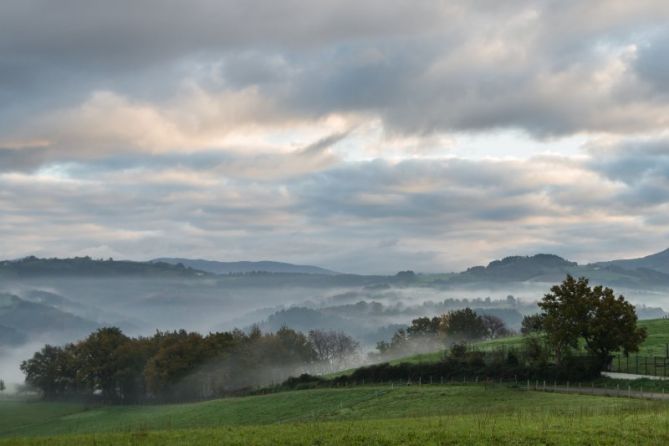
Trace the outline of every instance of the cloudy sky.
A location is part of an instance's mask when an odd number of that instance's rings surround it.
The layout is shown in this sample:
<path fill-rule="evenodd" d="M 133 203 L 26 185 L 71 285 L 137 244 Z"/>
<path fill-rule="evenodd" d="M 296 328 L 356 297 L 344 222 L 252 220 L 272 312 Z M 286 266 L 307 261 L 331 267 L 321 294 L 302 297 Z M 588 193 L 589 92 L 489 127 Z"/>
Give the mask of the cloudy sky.
<path fill-rule="evenodd" d="M 582 262 L 644 254 L 669 248 L 669 7 L 666 0 L 459 1 L 387 0 L 218 0 L 3 0 L 0 4 L 0 247 L 3 257 L 88 255 L 142 260 L 165 255 L 225 260 L 266 259 L 315 264 L 343 271 L 390 272 L 409 268 L 424 272 L 457 270 L 506 255 L 551 252 Z"/>

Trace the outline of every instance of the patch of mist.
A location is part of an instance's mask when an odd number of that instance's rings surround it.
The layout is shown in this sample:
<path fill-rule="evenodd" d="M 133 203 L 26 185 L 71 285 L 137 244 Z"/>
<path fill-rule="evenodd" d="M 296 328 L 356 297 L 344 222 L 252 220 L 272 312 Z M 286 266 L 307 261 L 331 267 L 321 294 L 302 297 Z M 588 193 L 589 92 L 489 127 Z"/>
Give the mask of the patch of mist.
<path fill-rule="evenodd" d="M 22 362 L 30 358 L 44 346 L 44 339 L 34 340 L 17 347 L 0 347 L 0 379 L 3 379 L 8 389 L 21 385 L 24 381 L 24 376 L 19 367 Z"/>

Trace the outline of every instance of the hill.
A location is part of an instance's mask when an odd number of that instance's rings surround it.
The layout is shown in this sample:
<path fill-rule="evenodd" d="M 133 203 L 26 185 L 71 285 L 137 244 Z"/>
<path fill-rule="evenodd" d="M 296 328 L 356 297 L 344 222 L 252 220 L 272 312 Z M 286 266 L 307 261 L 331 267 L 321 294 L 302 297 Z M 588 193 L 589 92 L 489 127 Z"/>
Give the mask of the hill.
<path fill-rule="evenodd" d="M 203 276 L 205 272 L 195 270 L 191 268 L 160 262 L 142 262 L 94 259 L 87 257 L 63 258 L 39 258 L 32 256 L 21 259 L 0 261 L 0 278 L 9 279 L 23 279 L 35 277 L 63 277 L 72 276 L 95 277 L 114 277 L 131 276 L 154 277 L 178 277 L 183 278 Z"/>
<path fill-rule="evenodd" d="M 98 328 L 98 324 L 47 305 L 27 301 L 10 294 L 0 294 L 0 335 L 0 345 L 4 341 L 6 345 L 14 345 L 26 340 L 26 338 L 47 335 L 53 335 L 55 339 L 73 336 L 83 336 Z"/>
<path fill-rule="evenodd" d="M 625 270 L 633 271 L 640 270 L 653 270 L 665 274 L 669 274 L 669 249 L 640 258 L 618 260 L 599 262 L 592 264 L 593 267 L 607 268 L 608 267 L 616 267 Z"/>
<path fill-rule="evenodd" d="M 537 254 L 533 256 L 512 256 L 490 262 L 487 266 L 476 266 L 468 269 L 452 280 L 456 282 L 461 281 L 494 281 L 519 282 L 531 280 L 536 281 L 554 281 L 563 279 L 565 275 L 577 267 L 577 263 L 566 260 L 556 255 L 548 254 Z"/>
<path fill-rule="evenodd" d="M 461 273 L 453 275 L 438 281 L 444 285 L 459 286 L 468 286 L 506 284 L 518 282 L 557 283 L 564 279 L 566 273 L 578 277 L 583 276 L 589 278 L 592 282 L 614 287 L 620 287 L 638 289 L 648 289 L 662 287 L 669 287 L 669 274 L 658 270 L 647 268 L 634 269 L 621 267 L 615 262 L 602 262 L 597 264 L 581 265 L 552 254 L 538 254 L 531 256 L 512 256 L 490 262 L 487 266 L 474 266 Z M 659 265 L 659 259 L 653 263 Z"/>
<path fill-rule="evenodd" d="M 226 262 L 198 259 L 176 258 L 158 258 L 150 262 L 162 262 L 174 265 L 180 264 L 194 269 L 208 272 L 214 274 L 234 274 L 258 272 L 293 274 L 337 275 L 339 273 L 315 266 L 307 265 L 298 265 L 287 263 L 272 261 L 246 261 Z"/>
<path fill-rule="evenodd" d="M 640 326 L 646 328 L 648 336 L 640 348 L 638 354 L 641 356 L 656 357 L 665 357 L 669 343 L 669 319 L 655 319 L 653 320 L 640 320 L 638 324 Z M 522 346 L 523 342 L 523 336 L 519 335 L 505 337 L 492 340 L 481 341 L 474 344 L 474 348 L 481 350 L 490 350 L 502 347 L 513 348 L 518 348 Z M 418 354 L 396 359 L 391 362 L 395 365 L 403 362 L 416 363 L 433 363 L 442 360 L 445 351 L 437 351 L 437 352 Z"/>

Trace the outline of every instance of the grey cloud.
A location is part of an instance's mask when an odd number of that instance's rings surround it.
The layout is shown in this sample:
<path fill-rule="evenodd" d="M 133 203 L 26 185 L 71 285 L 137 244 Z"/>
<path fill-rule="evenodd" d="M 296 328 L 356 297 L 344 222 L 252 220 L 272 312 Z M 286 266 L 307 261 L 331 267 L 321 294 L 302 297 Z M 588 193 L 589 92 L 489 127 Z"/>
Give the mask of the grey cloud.
<path fill-rule="evenodd" d="M 320 155 L 325 150 L 329 148 L 339 142 L 345 139 L 350 133 L 350 131 L 346 131 L 333 134 L 325 137 L 309 145 L 298 151 L 298 154 L 302 156 L 309 156 Z"/>
<path fill-rule="evenodd" d="M 45 255 L 96 252 L 101 245 L 116 257 L 145 258 L 167 253 L 226 259 L 256 257 L 315 262 L 347 271 L 354 265 L 367 272 L 389 272 L 410 267 L 425 271 L 457 269 L 503 255 L 549 251 L 585 260 L 597 260 L 597 253 L 610 253 L 611 239 L 626 238 L 625 246 L 647 246 L 651 240 L 660 245 L 665 241 L 666 225 L 662 221 L 669 195 L 665 194 L 663 203 L 636 203 L 624 198 L 646 189 L 633 184 L 620 188 L 607 188 L 607 176 L 583 164 L 559 158 L 521 161 L 417 160 L 394 163 L 378 161 L 340 164 L 315 172 L 259 181 L 253 178 L 220 174 L 216 165 L 190 170 L 167 162 L 137 170 L 111 169 L 85 179 L 59 180 L 29 176 L 0 176 L 0 207 L 3 211 L 1 249 L 12 257 L 35 253 Z M 204 183 L 154 180 L 174 170 L 195 178 L 207 179 Z M 562 181 L 560 175 L 578 169 L 596 182 Z M 636 219 L 620 219 L 621 215 L 642 215 L 648 222 Z"/>
<path fill-rule="evenodd" d="M 20 148 L 22 149 L 4 148 L 0 147 L 0 173 L 4 172 L 21 171 L 32 171 L 44 164 L 48 158 L 48 152 L 43 148 Z"/>
<path fill-rule="evenodd" d="M 640 48 L 638 56 L 634 66 L 642 78 L 651 84 L 654 88 L 654 94 L 666 96 L 669 89 L 669 31 L 653 38 L 650 44 L 644 45 Z"/>
<path fill-rule="evenodd" d="M 666 126 L 668 101 L 647 96 L 635 75 L 655 83 L 666 79 L 662 39 L 641 53 L 636 71 L 624 72 L 610 91 L 602 90 L 593 75 L 607 67 L 600 48 L 637 44 L 647 30 L 664 24 L 669 15 L 664 1 L 624 2 L 552 2 L 548 1 L 476 2 L 401 1 L 391 4 L 375 0 L 359 2 L 253 1 L 246 2 L 182 1 L 109 2 L 74 0 L 28 2 L 13 0 L 0 5 L 0 70 L 3 74 L 1 117 L 19 122 L 36 110 L 79 101 L 93 90 L 110 90 L 146 99 L 168 96 L 184 79 L 200 82 L 203 87 L 237 89 L 255 85 L 289 115 L 297 113 L 310 120 L 338 111 L 364 112 L 381 117 L 390 132 L 417 133 L 519 128 L 541 137 L 587 131 L 621 133 L 651 131 Z"/>
<path fill-rule="evenodd" d="M 630 185 L 635 185 L 649 177 L 653 177 L 669 179 L 669 140 L 659 139 L 651 140 L 636 140 L 628 141 L 612 146 L 591 148 L 590 152 L 592 157 L 589 167 L 615 181 L 620 181 Z"/>
<path fill-rule="evenodd" d="M 380 119 L 385 135 L 484 131 L 502 128 L 520 129 L 539 138 L 594 132 L 634 135 L 664 131 L 668 122 L 666 35 L 657 33 L 646 43 L 648 31 L 667 24 L 666 1 L 484 1 L 462 2 L 418 1 L 250 1 L 246 2 L 182 1 L 9 1 L 0 4 L 0 140 L 51 140 L 45 147 L 0 148 L 0 248 L 9 258 L 33 253 L 60 256 L 104 249 L 131 259 L 175 255 L 236 259 L 252 256 L 322 264 L 333 269 L 384 272 L 409 268 L 433 271 L 455 269 L 512 253 L 548 251 L 585 260 L 605 258 L 614 251 L 652 250 L 668 242 L 669 146 L 666 141 L 642 139 L 591 151 L 589 159 L 550 156 L 525 160 L 475 160 L 457 159 L 345 162 L 331 149 L 356 133 L 355 129 L 334 132 L 288 152 L 281 136 L 273 153 L 249 154 L 251 147 L 186 147 L 203 132 L 231 126 L 311 123 L 335 113 L 352 114 L 360 121 Z M 62 109 L 75 110 L 100 91 L 112 92 L 94 110 L 96 119 L 84 121 L 78 113 L 65 113 L 73 132 L 57 119 Z M 242 111 L 247 95 L 220 114 L 231 93 L 253 90 L 260 104 Z M 207 106 L 204 112 L 187 99 L 180 102 L 183 84 L 194 85 Z M 161 147 L 163 133 L 175 130 L 176 147 Z M 131 123 L 119 118 L 103 130 L 96 127 L 140 108 Z M 504 155 L 503 149 L 491 148 L 490 154 Z"/>

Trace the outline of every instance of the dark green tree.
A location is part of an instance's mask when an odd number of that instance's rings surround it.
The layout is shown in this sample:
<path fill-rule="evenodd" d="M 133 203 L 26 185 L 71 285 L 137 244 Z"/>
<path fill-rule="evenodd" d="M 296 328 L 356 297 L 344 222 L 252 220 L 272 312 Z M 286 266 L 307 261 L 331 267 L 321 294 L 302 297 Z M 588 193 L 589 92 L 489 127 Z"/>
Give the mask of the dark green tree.
<path fill-rule="evenodd" d="M 486 327 L 482 317 L 480 316 L 469 307 L 464 309 L 451 311 L 442 316 L 441 325 L 441 330 L 445 333 L 448 338 L 455 340 L 460 340 L 464 341 L 481 339 L 485 337 L 487 333 Z"/>
<path fill-rule="evenodd" d="M 430 317 L 422 317 L 412 320 L 411 325 L 405 330 L 409 338 L 417 338 L 422 337 L 433 336 L 439 333 L 440 323 L 441 325 L 441 319 L 438 317 L 428 318 Z"/>
<path fill-rule="evenodd" d="M 599 286 L 592 289 L 591 299 L 595 309 L 591 312 L 591 316 L 584 330 L 583 335 L 587 351 L 597 358 L 600 364 L 608 364 L 612 352 L 621 351 L 626 356 L 633 352 L 638 352 L 640 346 L 648 335 L 644 327 L 637 327 L 637 317 L 634 306 L 625 300 L 624 296 L 620 295 L 616 297 L 612 289 Z"/>
<path fill-rule="evenodd" d="M 77 345 L 80 363 L 79 372 L 79 380 L 94 391 L 99 390 L 104 398 L 108 400 L 116 400 L 121 398 L 120 390 L 124 376 L 124 372 L 132 358 L 123 347 L 132 341 L 117 327 L 105 327 L 94 332 L 84 341 Z"/>
<path fill-rule="evenodd" d="M 26 376 L 25 380 L 27 384 L 41 390 L 45 398 L 56 398 L 76 391 L 76 383 L 77 367 L 75 361 L 74 348 L 71 344 L 63 348 L 49 345 L 45 345 L 40 351 L 35 353 L 32 358 L 21 363 L 20 367 L 22 371 Z"/>
<path fill-rule="evenodd" d="M 521 333 L 524 335 L 528 335 L 534 333 L 538 333 L 542 331 L 542 314 L 534 314 L 532 315 L 525 315 L 521 323 Z"/>
<path fill-rule="evenodd" d="M 600 366 L 604 366 L 610 359 L 611 352 L 621 351 L 625 354 L 637 351 L 640 345 L 646 337 L 646 330 L 637 326 L 637 317 L 633 306 L 625 300 L 622 295 L 616 297 L 612 289 L 600 286 L 590 287 L 588 279 L 583 277 L 575 279 L 569 274 L 562 283 L 551 288 L 551 292 L 545 295 L 539 306 L 542 310 L 541 323 L 549 344 L 554 350 L 557 363 L 561 362 L 564 356 L 569 350 L 577 348 L 580 340 L 584 341 L 586 350 L 598 360 Z"/>

